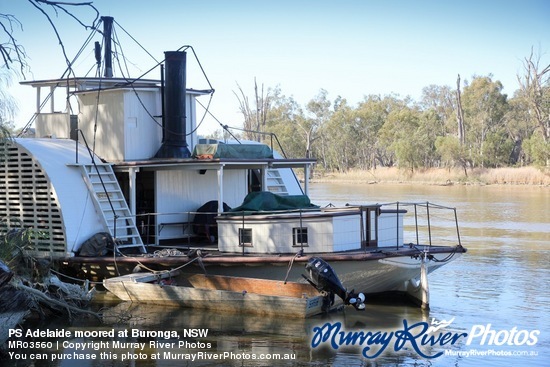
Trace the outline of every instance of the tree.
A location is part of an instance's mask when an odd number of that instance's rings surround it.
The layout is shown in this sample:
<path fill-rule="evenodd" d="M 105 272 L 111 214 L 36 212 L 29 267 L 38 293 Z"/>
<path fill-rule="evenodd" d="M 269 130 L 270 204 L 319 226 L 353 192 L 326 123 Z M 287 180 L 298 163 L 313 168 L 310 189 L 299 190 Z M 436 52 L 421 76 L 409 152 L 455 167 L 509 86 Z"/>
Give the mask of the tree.
<path fill-rule="evenodd" d="M 533 144 L 532 147 L 537 147 L 543 151 L 535 154 L 542 157 L 550 155 L 550 65 L 543 67 L 540 66 L 540 56 L 535 55 L 532 50 L 531 53 L 524 61 L 524 74 L 518 77 L 518 81 L 520 85 L 520 95 L 528 108 L 529 116 L 538 125 L 542 139 L 542 144 Z M 547 159 L 545 166 L 550 166 L 550 159 Z"/>
<path fill-rule="evenodd" d="M 356 110 L 357 138 L 357 143 L 359 150 L 359 157 L 361 158 L 363 167 L 368 168 L 374 168 L 379 164 L 385 166 L 392 165 L 392 158 L 388 158 L 386 147 L 379 143 L 379 131 L 383 127 L 388 115 L 392 110 L 401 108 L 401 103 L 396 96 L 386 96 L 382 97 L 378 95 L 370 95 L 364 97 L 363 101 L 359 104 Z"/>
<path fill-rule="evenodd" d="M 465 134 L 464 117 L 464 113 L 462 103 L 460 85 L 460 75 L 458 75 L 457 80 L 456 103 L 457 119 L 457 123 L 458 139 L 461 145 L 465 145 Z"/>
<path fill-rule="evenodd" d="M 58 31 L 55 20 L 50 14 L 50 12 L 57 16 L 61 13 L 66 15 L 87 29 L 95 29 L 99 18 L 99 11 L 89 2 L 52 1 L 50 0 L 26 0 L 29 4 L 44 15 L 55 34 L 62 52 L 70 69 L 71 63 L 67 56 L 62 39 Z M 3 41 L 0 44 L 0 52 L 5 67 L 10 68 L 15 64 L 19 68 L 23 76 L 29 67 L 27 61 L 27 55 L 23 46 L 17 43 L 14 32 L 18 29 L 22 29 L 22 25 L 15 16 L 8 14 L 0 13 L 0 37 Z M 93 20 L 89 22 L 81 20 L 82 16 L 75 13 L 78 8 L 92 9 L 94 15 Z"/>
<path fill-rule="evenodd" d="M 8 128 L 6 127 L 2 124 L 0 124 L 0 163 L 4 160 L 8 153 L 8 142 L 9 142 L 11 138 L 11 134 Z"/>
<path fill-rule="evenodd" d="M 523 144 L 523 147 L 526 153 L 528 160 L 537 166 L 544 167 L 548 167 L 548 161 L 550 161 L 550 143 L 544 141 L 542 135 L 543 134 L 533 134 L 530 138 L 526 139 Z"/>
<path fill-rule="evenodd" d="M 297 134 L 296 121 L 304 118 L 303 112 L 300 106 L 292 97 L 288 97 L 282 94 L 280 87 L 270 89 L 271 101 L 269 110 L 267 114 L 266 125 L 266 131 L 275 134 L 282 146 L 287 157 L 303 157 L 305 142 L 301 134 Z"/>
<path fill-rule="evenodd" d="M 464 88 L 462 99 L 464 111 L 464 121 L 466 132 L 466 141 L 470 150 L 470 160 L 474 166 L 489 167 L 495 167 L 495 162 L 487 150 L 486 142 L 490 134 L 501 134 L 504 126 L 504 117 L 508 110 L 507 95 L 502 93 L 503 85 L 498 81 L 493 81 L 491 75 L 483 77 L 475 77 L 470 84 Z"/>
<path fill-rule="evenodd" d="M 11 76 L 13 72 L 5 67 L 0 68 L 0 162 L 7 156 L 7 144 L 11 137 L 11 133 L 13 129 L 13 118 L 17 110 L 17 106 L 15 101 L 12 96 L 8 92 L 8 88 L 11 83 Z"/>
<path fill-rule="evenodd" d="M 465 176 L 468 176 L 467 172 L 468 162 L 468 154 L 466 151 L 465 146 L 460 144 L 458 137 L 450 135 L 445 136 L 437 136 L 435 143 L 436 150 L 445 166 L 450 167 L 458 165 L 463 169 Z"/>
<path fill-rule="evenodd" d="M 335 107 L 330 119 L 319 128 L 320 146 L 315 147 L 319 153 L 317 155 L 320 159 L 324 169 L 345 171 L 357 165 L 356 159 L 358 155 L 356 150 L 360 148 L 357 142 L 359 137 L 355 124 L 357 120 L 357 112 L 347 104 L 346 100 L 339 98 L 334 103 Z"/>
<path fill-rule="evenodd" d="M 429 85 L 423 89 L 419 106 L 423 111 L 431 111 L 437 115 L 437 120 L 441 123 L 441 125 L 433 127 L 437 129 L 436 134 L 441 135 L 445 135 L 449 133 L 457 134 L 457 126 L 455 118 L 456 100 L 454 91 L 448 86 Z"/>
<path fill-rule="evenodd" d="M 296 120 L 296 124 L 301 132 L 306 144 L 305 149 L 305 155 L 307 159 L 311 156 L 312 144 L 319 137 L 318 132 L 319 128 L 329 121 L 331 114 L 330 110 L 331 102 L 327 99 L 328 92 L 322 88 L 316 97 L 309 101 L 306 107 L 306 111 L 309 112 L 310 116 L 304 119 L 300 119 Z"/>
<path fill-rule="evenodd" d="M 16 36 L 16 32 L 23 29 L 23 25 L 19 21 L 14 15 L 6 13 L 0 13 L 0 53 L 3 63 L 0 67 L 0 139 L 5 138 L 13 128 L 13 118 L 17 110 L 16 104 L 9 92 L 8 87 L 11 82 L 11 78 L 19 72 L 24 77 L 26 72 L 31 69 L 27 62 L 27 55 L 24 47 L 17 42 Z M 55 34 L 69 68 L 71 68 L 71 63 L 66 55 L 62 40 L 57 28 L 54 20 L 49 12 L 53 12 L 56 16 L 60 13 L 65 14 L 87 29 L 92 29 L 96 27 L 99 16 L 99 12 L 92 4 L 92 2 L 62 2 L 46 0 L 27 0 L 30 6 L 42 13 L 47 20 Z M 77 8 L 93 9 L 95 15 L 94 19 L 87 25 L 72 11 Z"/>
<path fill-rule="evenodd" d="M 28 68 L 26 52 L 22 45 L 18 44 L 14 34 L 17 29 L 22 30 L 22 24 L 17 19 L 17 18 L 10 14 L 0 14 L 0 32 L 2 41 L 0 44 L 0 54 L 2 57 L 4 68 L 9 70 L 15 64 L 20 70 L 23 75 Z"/>
<path fill-rule="evenodd" d="M 515 96 L 509 100 L 509 108 L 504 118 L 504 127 L 508 135 L 514 143 L 510 157 L 509 163 L 513 165 L 525 165 L 531 163 L 526 154 L 524 143 L 537 131 L 537 125 L 529 116 L 529 108 L 524 98 L 520 96 L 520 92 L 516 91 Z"/>
<path fill-rule="evenodd" d="M 3 126 L 7 129 L 13 128 L 13 119 L 18 109 L 16 102 L 12 95 L 8 92 L 10 85 L 11 87 L 13 77 L 15 73 L 14 71 L 9 69 L 5 66 L 0 68 L 0 126 Z"/>
<path fill-rule="evenodd" d="M 265 132 L 265 128 L 271 102 L 270 90 L 264 91 L 264 84 L 261 85 L 261 90 L 258 90 L 258 85 L 255 77 L 254 80 L 254 105 L 251 106 L 249 99 L 244 92 L 240 85 L 237 84 L 240 94 L 234 93 L 239 103 L 239 110 L 243 116 L 244 120 L 244 137 L 250 140 L 262 141 L 262 132 Z"/>

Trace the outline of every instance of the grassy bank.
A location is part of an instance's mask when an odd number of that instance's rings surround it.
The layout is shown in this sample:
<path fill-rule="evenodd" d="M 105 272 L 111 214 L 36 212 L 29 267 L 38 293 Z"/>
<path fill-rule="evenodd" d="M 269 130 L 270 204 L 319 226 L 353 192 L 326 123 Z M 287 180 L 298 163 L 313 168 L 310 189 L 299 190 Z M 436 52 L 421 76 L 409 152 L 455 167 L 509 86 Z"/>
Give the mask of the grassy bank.
<path fill-rule="evenodd" d="M 463 184 L 494 185 L 525 185 L 550 186 L 550 171 L 542 171 L 533 167 L 481 169 L 468 170 L 467 175 L 462 170 L 454 169 L 438 169 L 434 168 L 421 170 L 417 170 L 413 172 L 392 167 L 388 168 L 383 167 L 368 171 L 364 170 L 354 170 L 343 173 L 340 172 L 315 175 L 311 181 L 321 182 L 374 183 L 390 182 L 393 183 L 413 183 L 439 185 Z"/>

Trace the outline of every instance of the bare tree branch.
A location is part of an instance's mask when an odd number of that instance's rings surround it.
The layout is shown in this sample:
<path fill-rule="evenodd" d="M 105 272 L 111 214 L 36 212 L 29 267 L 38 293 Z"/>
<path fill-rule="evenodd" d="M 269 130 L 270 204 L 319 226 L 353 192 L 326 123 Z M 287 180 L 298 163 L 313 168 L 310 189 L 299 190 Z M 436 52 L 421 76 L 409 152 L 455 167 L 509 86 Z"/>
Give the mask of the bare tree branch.
<path fill-rule="evenodd" d="M 253 130 L 252 122 L 252 114 L 250 108 L 248 97 L 245 94 L 241 86 L 237 83 L 238 88 L 240 95 L 233 91 L 239 103 L 239 110 L 243 116 L 244 120 L 243 129 L 249 131 Z M 247 131 L 245 134 L 247 138 L 250 138 L 249 134 Z"/>
<path fill-rule="evenodd" d="M 95 28 L 100 17 L 100 14 L 98 10 L 93 4 L 92 2 L 73 3 L 69 2 L 63 2 L 43 0 L 28 0 L 32 3 L 34 1 L 38 3 L 42 3 L 43 4 L 52 6 L 57 14 L 57 9 L 61 10 L 71 17 L 82 26 L 86 29 L 95 29 Z M 91 25 L 87 25 L 64 7 L 66 6 L 85 6 L 89 7 L 95 11 L 96 15 Z"/>
<path fill-rule="evenodd" d="M 248 98 L 239 84 L 237 83 L 239 94 L 235 92 L 234 93 L 239 103 L 239 110 L 243 116 L 244 120 L 244 125 L 245 135 L 247 139 L 261 141 L 262 133 L 266 125 L 268 113 L 271 107 L 271 97 L 269 91 L 265 94 L 264 89 L 264 85 L 261 86 L 261 92 L 259 91 L 257 82 L 255 77 L 254 82 L 255 104 L 253 112 Z"/>
<path fill-rule="evenodd" d="M 545 95 L 548 95 L 548 85 L 550 74 L 550 64 L 540 70 L 540 55 L 536 55 L 532 49 L 530 55 L 524 59 L 524 74 L 517 77 L 523 96 L 529 107 L 530 112 L 540 128 L 545 142 L 550 141 L 550 107 L 545 101 Z"/>
<path fill-rule="evenodd" d="M 55 23 L 47 12 L 45 8 L 51 7 L 57 16 L 61 11 L 69 16 L 86 29 L 95 29 L 100 18 L 99 12 L 91 2 L 67 2 L 43 0 L 26 0 L 45 16 L 54 31 L 62 50 L 63 55 L 70 69 L 71 68 L 62 40 Z M 11 65 L 18 64 L 22 75 L 25 76 L 25 71 L 29 69 L 26 52 L 22 45 L 19 44 L 15 36 L 17 28 L 23 31 L 23 26 L 15 16 L 11 14 L 0 14 L 0 34 L 4 34 L 8 41 L 0 44 L 0 53 L 4 65 L 9 69 Z M 91 24 L 87 24 L 74 14 L 71 10 L 77 7 L 86 7 L 92 9 L 95 14 L 94 18 Z"/>
<path fill-rule="evenodd" d="M 27 56 L 23 46 L 19 45 L 13 34 L 14 34 L 14 26 L 16 26 L 22 30 L 23 28 L 22 24 L 11 14 L 0 14 L 0 26 L 5 34 L 8 38 L 8 42 L 0 44 L 0 53 L 2 56 L 5 66 L 9 69 L 11 64 L 19 64 L 20 70 L 24 76 L 25 69 L 28 69 L 28 65 L 25 60 Z M 15 58 L 11 57 L 10 53 L 15 53 Z M 5 23 L 5 22 L 7 22 L 7 27 Z"/>
<path fill-rule="evenodd" d="M 457 113 L 458 133 L 458 137 L 459 141 L 462 146 L 465 144 L 465 134 L 464 119 L 464 115 L 461 98 L 460 81 L 460 74 L 458 74 L 457 81 L 456 101 L 457 105 Z"/>

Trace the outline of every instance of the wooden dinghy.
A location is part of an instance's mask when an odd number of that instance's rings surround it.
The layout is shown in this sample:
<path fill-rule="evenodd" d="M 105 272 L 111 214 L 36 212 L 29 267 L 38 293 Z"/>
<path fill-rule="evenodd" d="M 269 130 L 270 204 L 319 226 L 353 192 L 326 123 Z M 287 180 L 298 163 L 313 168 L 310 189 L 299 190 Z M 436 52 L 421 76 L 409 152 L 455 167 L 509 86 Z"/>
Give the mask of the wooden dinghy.
<path fill-rule="evenodd" d="M 329 301 L 314 288 L 310 284 L 240 277 L 194 274 L 176 274 L 168 272 L 159 273 L 134 273 L 103 280 L 104 287 L 122 300 L 135 302 L 177 306 L 237 313 L 247 313 L 263 315 L 273 315 L 298 318 L 305 318 L 325 312 L 341 305 L 342 301 L 337 298 L 333 305 L 326 305 Z"/>

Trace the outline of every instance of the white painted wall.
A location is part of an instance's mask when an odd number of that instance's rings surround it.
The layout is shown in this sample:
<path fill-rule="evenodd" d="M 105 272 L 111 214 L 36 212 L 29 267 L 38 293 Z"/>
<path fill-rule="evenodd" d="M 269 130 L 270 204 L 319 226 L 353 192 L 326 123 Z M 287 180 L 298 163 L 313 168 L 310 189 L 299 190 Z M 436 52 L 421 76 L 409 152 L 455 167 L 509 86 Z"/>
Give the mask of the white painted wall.
<path fill-rule="evenodd" d="M 157 213 L 171 213 L 158 217 L 157 223 L 184 222 L 192 220 L 185 212 L 193 212 L 207 202 L 213 200 L 218 200 L 217 171 L 209 170 L 204 174 L 200 174 L 198 170 L 162 170 L 156 172 L 155 200 Z M 223 195 L 223 201 L 232 208 L 241 204 L 247 193 L 247 182 L 246 171 L 240 170 L 224 170 L 223 177 L 224 186 Z M 176 238 L 181 236 L 182 232 L 181 227 L 172 226 L 163 228 L 158 239 Z"/>
<path fill-rule="evenodd" d="M 15 139 L 16 143 L 37 161 L 47 178 L 51 183 L 53 190 L 52 194 L 58 203 L 63 220 L 66 242 L 66 250 L 68 254 L 77 251 L 82 243 L 96 233 L 105 230 L 96 212 L 90 195 L 79 168 L 71 165 L 75 163 L 75 141 L 67 139 Z M 83 147 L 79 147 L 79 163 L 83 164 L 92 162 Z"/>
<path fill-rule="evenodd" d="M 162 122 L 160 118 L 151 118 L 161 114 L 160 97 L 157 91 L 146 90 L 138 91 L 139 100 L 133 91 L 124 93 L 124 128 L 122 141 L 124 148 L 123 152 L 125 161 L 132 160 L 143 160 L 148 159 L 154 156 L 160 147 L 160 143 L 162 138 Z M 147 106 L 146 111 L 143 106 Z M 147 114 L 147 110 L 152 115 Z"/>
<path fill-rule="evenodd" d="M 122 90 L 103 91 L 99 97 L 99 105 L 97 100 L 98 94 L 92 91 L 78 95 L 80 103 L 80 112 L 78 116 L 78 124 L 91 148 L 93 146 L 94 138 L 94 129 L 96 138 L 95 147 L 96 154 L 107 161 L 122 161 L 124 157 L 124 95 Z M 96 124 L 96 113 L 97 115 L 97 127 Z"/>
<path fill-rule="evenodd" d="M 404 213 L 399 213 L 399 216 L 395 213 L 383 213 L 379 216 L 378 239 L 378 247 L 395 247 L 397 244 L 402 245 L 403 243 L 403 232 L 404 234 L 403 223 Z"/>
<path fill-rule="evenodd" d="M 70 138 L 70 115 L 66 113 L 41 113 L 36 115 L 35 126 L 35 136 L 38 138 L 48 137 L 65 138 Z"/>
<path fill-rule="evenodd" d="M 251 228 L 253 235 L 253 247 L 245 247 L 245 253 L 295 253 L 301 250 L 299 246 L 293 247 L 293 229 L 302 226 L 307 228 L 308 236 L 308 246 L 304 247 L 305 251 L 311 253 L 325 253 L 349 250 L 360 249 L 360 214 L 345 216 L 331 216 L 327 215 L 311 217 L 303 217 L 300 222 L 300 217 L 269 219 L 261 220 L 251 217 L 244 217 L 244 226 L 240 219 L 234 220 L 222 220 L 218 222 L 219 239 L 218 244 L 220 251 L 242 253 L 243 249 L 240 246 L 238 233 L 240 228 Z"/>
<path fill-rule="evenodd" d="M 333 218 L 334 238 L 333 237 L 334 247 L 333 245 L 334 251 L 345 251 L 359 249 L 361 248 L 361 226 L 359 214 L 351 216 L 339 216 Z"/>
<path fill-rule="evenodd" d="M 78 97 L 80 102 L 79 126 L 85 134 L 87 140 L 91 146 L 96 128 L 96 154 L 108 161 L 116 162 L 138 160 L 144 160 L 154 157 L 161 145 L 162 139 L 162 119 L 158 116 L 162 115 L 160 92 L 156 89 L 141 89 L 136 92 L 130 89 L 116 89 L 102 92 L 99 97 L 99 104 L 97 104 L 97 92 L 79 93 Z M 196 121 L 195 110 L 196 110 L 195 94 L 186 94 L 187 121 L 186 119 L 187 142 L 191 152 L 197 141 L 197 136 L 195 131 Z"/>

